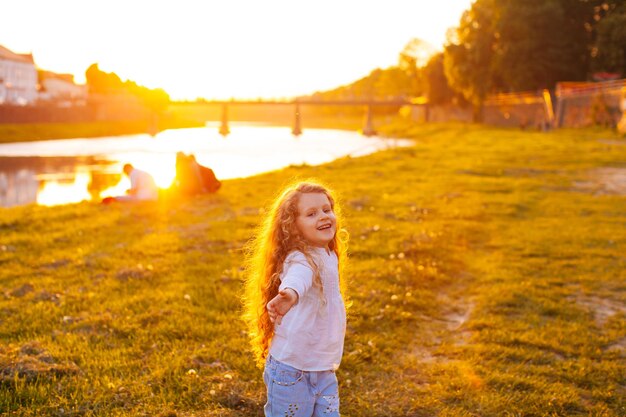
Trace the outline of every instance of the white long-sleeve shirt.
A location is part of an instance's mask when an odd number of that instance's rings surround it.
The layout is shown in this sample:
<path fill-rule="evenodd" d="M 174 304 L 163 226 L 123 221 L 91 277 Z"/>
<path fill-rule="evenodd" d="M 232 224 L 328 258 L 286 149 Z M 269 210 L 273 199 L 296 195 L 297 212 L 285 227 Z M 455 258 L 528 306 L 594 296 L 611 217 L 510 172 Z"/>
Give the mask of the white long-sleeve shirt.
<path fill-rule="evenodd" d="M 138 200 L 158 200 L 158 189 L 152 176 L 146 172 L 135 168 L 130 173 L 129 177 L 131 185 L 131 190 L 134 190 L 133 196 Z"/>
<path fill-rule="evenodd" d="M 298 295 L 298 302 L 284 316 L 280 325 L 275 325 L 275 332 L 270 349 L 270 354 L 277 360 L 304 371 L 319 371 L 334 370 L 338 368 L 342 357 L 346 325 L 346 313 L 344 303 L 339 289 L 338 260 L 334 252 L 328 252 L 321 248 L 313 248 L 312 254 L 315 261 L 319 266 L 325 302 L 323 302 L 318 288 L 313 286 L 313 270 L 302 253 L 298 251 L 291 252 L 285 260 L 279 289 L 292 288 Z"/>

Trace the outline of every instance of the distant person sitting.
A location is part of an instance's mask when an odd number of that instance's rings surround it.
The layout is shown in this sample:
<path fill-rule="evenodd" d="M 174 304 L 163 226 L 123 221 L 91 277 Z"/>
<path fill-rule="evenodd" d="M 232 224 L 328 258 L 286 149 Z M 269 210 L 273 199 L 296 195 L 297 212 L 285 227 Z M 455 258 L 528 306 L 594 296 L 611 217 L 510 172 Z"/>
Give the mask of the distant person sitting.
<path fill-rule="evenodd" d="M 187 155 L 179 151 L 176 156 L 176 177 L 173 185 L 180 192 L 187 195 L 193 195 L 201 193 L 213 193 L 220 189 L 221 183 L 216 177 L 212 169 L 198 164 L 193 154 Z"/>
<path fill-rule="evenodd" d="M 203 192 L 203 187 L 197 164 L 192 161 L 191 157 L 186 155 L 182 152 L 178 152 L 176 155 L 176 177 L 173 186 L 181 193 L 187 195 L 194 195 Z"/>
<path fill-rule="evenodd" d="M 199 175 L 202 186 L 204 192 L 213 193 L 217 192 L 221 186 L 221 182 L 217 178 L 214 172 L 211 168 L 201 165 L 197 162 L 193 154 L 189 156 L 191 161 Z"/>
<path fill-rule="evenodd" d="M 135 168 L 130 164 L 125 164 L 122 171 L 129 177 L 131 185 L 130 189 L 126 190 L 128 195 L 104 198 L 103 203 L 107 204 L 113 201 L 131 202 L 132 201 L 154 201 L 158 200 L 158 188 L 152 176 L 147 172 Z"/>

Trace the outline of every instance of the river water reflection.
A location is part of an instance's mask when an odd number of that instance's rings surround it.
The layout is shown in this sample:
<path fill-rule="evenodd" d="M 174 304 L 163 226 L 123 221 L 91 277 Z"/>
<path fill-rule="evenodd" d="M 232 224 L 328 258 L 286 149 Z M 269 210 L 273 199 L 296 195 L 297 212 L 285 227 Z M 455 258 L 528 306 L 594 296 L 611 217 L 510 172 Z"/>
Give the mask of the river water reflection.
<path fill-rule="evenodd" d="M 345 156 L 360 156 L 393 146 L 407 146 L 411 141 L 364 137 L 354 132 L 331 130 L 307 129 L 300 137 L 294 137 L 287 127 L 269 127 L 251 124 L 233 124 L 231 134 L 225 138 L 219 135 L 216 127 L 166 130 L 153 137 L 146 135 L 132 135 L 100 138 L 59 140 L 0 144 L 0 206 L 4 207 L 34 203 L 42 205 L 54 205 L 88 201 L 98 201 L 106 196 L 122 195 L 129 186 L 128 179 L 121 175 L 121 166 L 127 162 L 152 174 L 159 187 L 168 188 L 175 177 L 175 156 L 177 152 L 194 153 L 200 164 L 211 167 L 220 179 L 244 177 L 289 166 L 302 164 L 317 165 Z"/>

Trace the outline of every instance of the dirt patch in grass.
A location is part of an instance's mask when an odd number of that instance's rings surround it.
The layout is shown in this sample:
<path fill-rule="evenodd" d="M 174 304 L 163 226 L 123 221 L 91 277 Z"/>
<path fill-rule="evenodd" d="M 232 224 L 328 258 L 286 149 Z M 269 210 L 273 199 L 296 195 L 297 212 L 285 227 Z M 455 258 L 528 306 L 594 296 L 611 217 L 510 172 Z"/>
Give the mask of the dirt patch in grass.
<path fill-rule="evenodd" d="M 626 140 L 614 139 L 601 139 L 597 141 L 604 144 L 622 146 L 626 146 Z"/>
<path fill-rule="evenodd" d="M 34 287 L 31 283 L 26 283 L 12 290 L 8 293 L 9 296 L 14 297 L 22 297 L 29 293 L 34 291 Z"/>
<path fill-rule="evenodd" d="M 116 277 L 119 281 L 124 282 L 131 280 L 138 280 L 147 279 L 151 277 L 153 268 L 151 264 L 150 264 L 145 267 L 141 264 L 139 264 L 135 267 L 119 269 L 116 274 Z"/>
<path fill-rule="evenodd" d="M 447 328 L 451 331 L 456 331 L 460 330 L 463 326 L 469 319 L 471 315 L 473 308 L 473 303 L 466 303 L 468 304 L 454 306 L 456 307 L 444 316 L 444 319 L 447 323 Z"/>
<path fill-rule="evenodd" d="M 528 168 L 508 168 L 503 170 L 503 175 L 511 177 L 536 177 L 548 174 L 553 174 L 559 172 L 554 170 L 547 170 Z"/>
<path fill-rule="evenodd" d="M 59 362 L 44 348 L 37 342 L 28 342 L 18 347 L 7 347 L 0 349 L 0 382 L 12 382 L 17 377 L 30 381 L 43 377 L 49 377 L 79 373 L 80 369 L 72 362 Z"/>
<path fill-rule="evenodd" d="M 573 189 L 577 191 L 589 192 L 598 195 L 626 195 L 626 168 L 603 167 L 595 169 L 589 172 L 587 180 L 574 182 Z"/>
<path fill-rule="evenodd" d="M 594 320 L 599 327 L 603 327 L 611 317 L 617 314 L 626 314 L 626 305 L 618 301 L 591 295 L 578 294 L 574 299 L 578 306 L 593 314 Z"/>
<path fill-rule="evenodd" d="M 443 363 L 447 363 L 452 360 L 448 356 L 434 354 L 431 349 L 424 347 L 419 347 L 414 349 L 412 353 L 417 360 L 421 363 L 426 364 Z"/>
<path fill-rule="evenodd" d="M 474 304 L 472 301 L 465 299 L 457 299 L 451 304 L 452 308 L 448 311 L 446 311 L 443 317 L 443 323 L 448 333 L 451 344 L 458 346 L 465 346 L 468 342 L 472 332 L 467 328 L 466 323 L 469 321 L 474 309 Z"/>
<path fill-rule="evenodd" d="M 616 342 L 611 344 L 607 346 L 606 351 L 612 352 L 613 351 L 620 353 L 621 357 L 626 357 L 626 337 L 622 338 Z"/>
<path fill-rule="evenodd" d="M 61 301 L 62 295 L 63 294 L 56 293 L 52 293 L 45 290 L 42 290 L 36 294 L 34 298 L 35 301 L 47 302 L 51 302 L 57 305 L 59 305 Z"/>
<path fill-rule="evenodd" d="M 53 270 L 55 270 L 66 266 L 70 264 L 72 262 L 68 259 L 58 259 L 60 260 L 55 260 L 51 262 L 42 264 L 42 268 Z"/>
<path fill-rule="evenodd" d="M 440 350 L 441 345 L 465 346 L 468 342 L 471 332 L 465 325 L 470 318 L 475 304 L 466 300 L 452 298 L 446 294 L 441 294 L 439 304 L 449 306 L 443 309 L 443 315 L 440 317 L 433 317 L 424 315 L 420 315 L 420 320 L 423 324 L 419 330 L 421 337 L 415 340 L 423 340 L 429 342 L 424 344 L 415 344 L 410 354 L 420 362 L 425 364 L 446 363 L 453 361 L 454 359 L 443 354 Z"/>

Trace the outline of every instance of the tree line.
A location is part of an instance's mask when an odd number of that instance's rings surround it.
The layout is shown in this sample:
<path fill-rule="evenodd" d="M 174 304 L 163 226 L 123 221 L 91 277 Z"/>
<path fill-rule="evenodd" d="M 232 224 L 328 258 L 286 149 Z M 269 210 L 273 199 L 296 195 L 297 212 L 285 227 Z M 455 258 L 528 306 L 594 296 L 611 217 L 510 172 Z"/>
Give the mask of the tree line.
<path fill-rule="evenodd" d="M 444 50 L 428 56 L 428 44 L 418 39 L 411 40 L 400 54 L 398 64 L 389 68 L 374 70 L 367 76 L 349 85 L 313 95 L 320 99 L 426 97 L 430 104 L 468 103 L 474 106 L 476 119 L 480 119 L 482 104 L 490 94 L 546 89 L 552 90 L 559 81 L 590 81 L 596 75 L 620 78 L 626 76 L 626 0 L 475 0 L 462 16 L 458 26 L 449 30 Z"/>
<path fill-rule="evenodd" d="M 146 107 L 153 111 L 162 111 L 167 107 L 170 101 L 169 95 L 161 88 L 152 89 L 139 85 L 135 82 L 130 80 L 122 81 L 120 77 L 113 72 L 109 73 L 100 70 L 98 64 L 94 62 L 86 71 L 86 82 L 88 89 L 90 95 L 96 95 L 104 98 L 113 96 L 134 98 L 138 100 Z"/>

